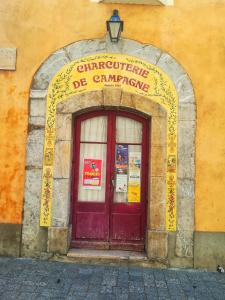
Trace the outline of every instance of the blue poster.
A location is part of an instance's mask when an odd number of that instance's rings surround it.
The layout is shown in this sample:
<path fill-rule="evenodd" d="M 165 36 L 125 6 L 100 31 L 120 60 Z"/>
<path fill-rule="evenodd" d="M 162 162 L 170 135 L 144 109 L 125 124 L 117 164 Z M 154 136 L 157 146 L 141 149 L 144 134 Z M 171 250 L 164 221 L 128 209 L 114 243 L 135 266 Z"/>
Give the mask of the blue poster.
<path fill-rule="evenodd" d="M 128 145 L 124 144 L 119 144 L 117 145 L 116 146 L 116 192 L 127 192 L 128 176 Z"/>
<path fill-rule="evenodd" d="M 128 145 L 124 144 L 120 144 L 116 145 L 116 166 L 117 174 L 127 174 L 128 168 Z"/>

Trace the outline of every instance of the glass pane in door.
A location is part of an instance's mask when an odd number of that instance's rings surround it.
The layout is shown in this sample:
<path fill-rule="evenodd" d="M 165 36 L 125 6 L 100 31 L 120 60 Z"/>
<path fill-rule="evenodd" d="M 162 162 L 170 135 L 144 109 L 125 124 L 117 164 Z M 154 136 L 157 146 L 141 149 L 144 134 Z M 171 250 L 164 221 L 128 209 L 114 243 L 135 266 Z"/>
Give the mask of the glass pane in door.
<path fill-rule="evenodd" d="M 116 142 L 119 143 L 132 143 L 141 144 L 142 142 L 142 123 L 132 119 L 120 116 L 119 115 L 116 119 Z"/>
<path fill-rule="evenodd" d="M 77 170 L 79 173 L 78 198 L 78 202 L 94 202 L 101 203 L 105 201 L 106 172 L 106 165 L 107 133 L 107 117 L 104 116 L 100 116 L 81 121 L 80 154 L 79 170 Z"/>
<path fill-rule="evenodd" d="M 116 119 L 116 138 L 115 161 L 115 180 L 114 199 L 114 203 L 137 203 L 141 201 L 140 197 L 141 185 L 141 174 L 142 138 L 142 124 L 135 120 L 119 116 Z"/>
<path fill-rule="evenodd" d="M 81 202 L 104 202 L 105 200 L 106 162 L 106 144 L 97 144 L 81 143 L 80 148 L 80 153 L 79 176 L 78 201 Z"/>
<path fill-rule="evenodd" d="M 88 119 L 87 119 L 81 122 L 81 135 L 80 140 L 83 142 L 102 142 L 106 143 L 107 141 L 107 117 L 105 116 L 97 116 L 99 117 L 95 117 Z"/>

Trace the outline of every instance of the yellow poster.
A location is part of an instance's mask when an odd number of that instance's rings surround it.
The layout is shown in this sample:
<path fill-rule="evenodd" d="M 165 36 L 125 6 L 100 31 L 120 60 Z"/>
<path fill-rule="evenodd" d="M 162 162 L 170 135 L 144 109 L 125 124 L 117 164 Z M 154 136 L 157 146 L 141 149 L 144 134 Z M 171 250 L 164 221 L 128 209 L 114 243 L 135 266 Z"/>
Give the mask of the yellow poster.
<path fill-rule="evenodd" d="M 129 152 L 129 168 L 128 187 L 128 202 L 140 202 L 140 194 L 141 174 L 141 152 Z"/>
<path fill-rule="evenodd" d="M 140 202 L 140 185 L 129 185 L 128 188 L 128 202 Z"/>

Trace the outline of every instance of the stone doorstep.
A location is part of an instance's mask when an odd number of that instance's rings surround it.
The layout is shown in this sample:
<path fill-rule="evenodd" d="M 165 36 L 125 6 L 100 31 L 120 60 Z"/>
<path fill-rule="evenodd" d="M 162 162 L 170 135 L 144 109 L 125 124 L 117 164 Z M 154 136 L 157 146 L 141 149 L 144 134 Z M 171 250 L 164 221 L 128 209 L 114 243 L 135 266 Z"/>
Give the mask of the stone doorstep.
<path fill-rule="evenodd" d="M 104 250 L 82 249 L 70 249 L 66 255 L 54 255 L 50 260 L 72 263 L 96 265 L 101 264 L 105 265 L 126 266 L 150 267 L 159 268 L 165 268 L 168 266 L 163 262 L 148 259 L 146 253 L 142 252 L 127 251 L 113 250 Z"/>
<path fill-rule="evenodd" d="M 114 261 L 121 260 L 128 260 L 133 261 L 131 260 L 140 261 L 147 261 L 147 257 L 145 253 L 141 252 L 128 251 L 112 250 L 99 250 L 79 249 L 70 249 L 67 255 L 67 257 L 81 258 L 96 259 L 103 259 L 116 260 Z"/>

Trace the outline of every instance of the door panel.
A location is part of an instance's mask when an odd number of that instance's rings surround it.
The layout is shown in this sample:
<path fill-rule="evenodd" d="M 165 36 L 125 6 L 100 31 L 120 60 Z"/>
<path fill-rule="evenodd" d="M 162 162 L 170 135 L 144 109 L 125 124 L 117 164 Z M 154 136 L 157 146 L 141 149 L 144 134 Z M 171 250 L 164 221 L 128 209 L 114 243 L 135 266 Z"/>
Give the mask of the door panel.
<path fill-rule="evenodd" d="M 76 238 L 79 239 L 88 239 L 99 240 L 103 240 L 107 239 L 108 235 L 107 224 L 108 226 L 108 219 L 106 216 L 105 212 L 101 213 L 91 211 L 93 212 L 80 212 L 77 214 L 76 227 Z"/>
<path fill-rule="evenodd" d="M 73 174 L 72 187 L 73 191 L 72 242 L 73 246 L 81 246 L 91 248 L 102 248 L 143 250 L 144 246 L 146 222 L 147 182 L 147 156 L 148 146 L 147 142 L 148 130 L 148 120 L 135 114 L 117 111 L 101 111 L 84 114 L 78 117 L 75 122 L 75 130 L 73 162 Z"/>
<path fill-rule="evenodd" d="M 140 235 L 141 237 L 141 229 L 140 214 L 135 214 L 117 213 L 113 213 L 112 216 L 112 223 L 113 227 L 112 232 L 112 240 L 115 240 L 120 241 L 118 240 L 124 241 L 124 243 L 127 241 L 139 241 L 141 240 Z"/>

